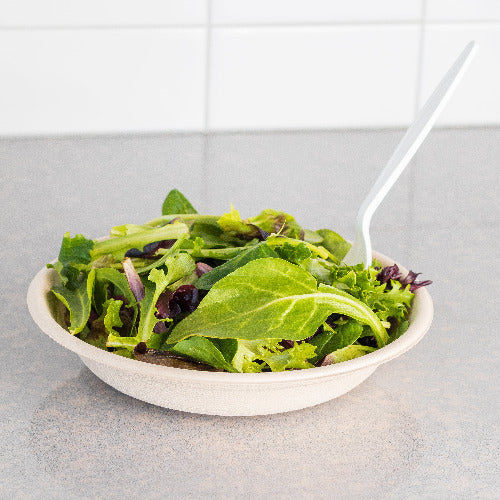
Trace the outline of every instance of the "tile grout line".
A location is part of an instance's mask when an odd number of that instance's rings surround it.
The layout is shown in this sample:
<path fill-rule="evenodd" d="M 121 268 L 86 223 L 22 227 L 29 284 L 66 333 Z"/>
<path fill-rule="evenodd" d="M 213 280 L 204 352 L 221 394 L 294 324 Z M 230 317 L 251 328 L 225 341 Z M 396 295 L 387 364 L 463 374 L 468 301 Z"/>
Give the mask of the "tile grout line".
<path fill-rule="evenodd" d="M 212 40 L 212 0 L 207 0 L 206 11 L 206 20 L 205 27 L 206 31 L 205 42 L 205 72 L 203 112 L 203 139 L 201 164 L 203 182 L 201 188 L 201 196 L 202 206 L 208 207 L 209 179 L 209 139 L 208 135 L 210 123 L 210 96 L 211 64 Z"/>
<path fill-rule="evenodd" d="M 419 26 L 422 21 L 414 20 L 402 20 L 393 21 L 389 20 L 381 21 L 345 21 L 289 23 L 283 22 L 267 22 L 259 23 L 255 22 L 243 23 L 210 23 L 210 28 L 225 29 L 236 29 L 249 28 L 253 29 L 266 28 L 283 28 L 346 27 L 395 26 L 407 27 L 408 26 Z M 76 30 L 123 30 L 146 29 L 158 30 L 159 29 L 178 29 L 203 28 L 208 25 L 205 23 L 180 23 L 176 24 L 128 24 L 116 25 L 112 24 L 100 25 L 0 25 L 0 30 L 9 31 L 53 31 Z M 438 20 L 426 20 L 427 25 L 444 25 L 455 26 L 475 24 L 500 25 L 500 19 L 469 19 L 451 20 L 442 19 Z"/>
<path fill-rule="evenodd" d="M 417 63 L 417 77 L 415 93 L 415 101 L 414 105 L 415 111 L 415 118 L 421 105 L 423 78 L 423 71 L 425 51 L 425 41 L 427 17 L 427 0 L 422 0 L 421 9 L 421 15 L 419 39 L 419 47 Z M 413 250 L 415 246 L 416 237 L 415 228 L 415 194 L 411 186 L 416 186 L 416 170 L 421 163 L 420 155 L 417 153 L 412 169 L 410 165 L 410 171 L 408 177 L 408 217 L 409 225 L 412 229 L 409 231 L 408 240 L 409 263 L 414 259 Z"/>
<path fill-rule="evenodd" d="M 426 21 L 427 11 L 427 0 L 422 0 L 421 19 L 420 23 L 419 42 L 419 47 L 417 59 L 417 73 L 416 90 L 414 108 L 414 116 L 418 113 L 421 103 L 422 91 L 423 73 L 424 51 L 426 29 L 427 19 Z"/>
<path fill-rule="evenodd" d="M 208 133 L 210 121 L 210 93 L 211 63 L 212 41 L 212 0 L 207 0 L 207 12 L 205 45 L 206 43 L 205 52 L 205 71 L 204 94 L 204 119 L 203 130 L 205 134 Z"/>

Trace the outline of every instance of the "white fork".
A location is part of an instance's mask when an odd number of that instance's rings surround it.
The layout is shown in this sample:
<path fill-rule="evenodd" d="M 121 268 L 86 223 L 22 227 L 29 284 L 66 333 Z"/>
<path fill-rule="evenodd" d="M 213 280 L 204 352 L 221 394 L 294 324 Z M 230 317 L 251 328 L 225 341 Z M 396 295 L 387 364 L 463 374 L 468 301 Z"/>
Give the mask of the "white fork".
<path fill-rule="evenodd" d="M 402 139 L 361 205 L 356 218 L 356 233 L 354 243 L 342 262 L 353 265 L 363 262 L 366 267 L 370 266 L 372 261 L 372 252 L 369 228 L 372 216 L 374 212 L 410 161 L 433 126 L 436 120 L 464 74 L 477 48 L 476 42 L 470 41 L 433 92 Z"/>

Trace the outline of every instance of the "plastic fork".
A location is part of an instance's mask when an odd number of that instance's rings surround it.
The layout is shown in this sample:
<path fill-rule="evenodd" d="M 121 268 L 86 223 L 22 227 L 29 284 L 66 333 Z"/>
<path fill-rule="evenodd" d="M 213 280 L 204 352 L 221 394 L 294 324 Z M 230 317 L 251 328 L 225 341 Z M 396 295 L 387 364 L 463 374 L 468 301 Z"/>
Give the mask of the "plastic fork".
<path fill-rule="evenodd" d="M 361 205 L 356 218 L 356 230 L 354 243 L 342 262 L 351 265 L 364 263 L 365 267 L 370 267 L 372 260 L 372 250 L 369 229 L 372 216 L 375 211 L 390 189 L 413 157 L 432 127 L 459 83 L 474 55 L 477 48 L 476 42 L 470 41 L 433 92 L 419 112 L 415 120 L 402 139 Z"/>

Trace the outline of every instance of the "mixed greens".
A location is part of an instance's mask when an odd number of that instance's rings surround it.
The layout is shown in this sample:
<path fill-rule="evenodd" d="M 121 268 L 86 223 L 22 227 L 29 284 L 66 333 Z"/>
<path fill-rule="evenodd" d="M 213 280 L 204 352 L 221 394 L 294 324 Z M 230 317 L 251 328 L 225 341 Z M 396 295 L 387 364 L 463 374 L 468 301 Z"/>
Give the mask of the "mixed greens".
<path fill-rule="evenodd" d="M 234 208 L 222 216 L 200 215 L 178 190 L 172 190 L 164 201 L 161 216 L 142 225 L 128 224 L 112 228 L 109 240 L 90 240 L 81 235 L 64 235 L 57 263 L 48 265 L 60 275 L 60 282 L 51 291 L 65 306 L 68 331 L 86 342 L 119 355 L 153 363 L 184 368 L 238 372 L 278 371 L 307 368 L 349 360 L 381 348 L 404 333 L 408 326 L 406 318 L 415 290 L 431 282 L 415 282 L 417 274 L 410 272 L 404 279 L 396 265 L 383 267 L 375 261 L 367 270 L 363 265 L 347 266 L 341 262 L 351 245 L 329 228 L 313 231 L 302 228 L 291 215 L 268 208 L 256 216 L 243 220 Z"/>

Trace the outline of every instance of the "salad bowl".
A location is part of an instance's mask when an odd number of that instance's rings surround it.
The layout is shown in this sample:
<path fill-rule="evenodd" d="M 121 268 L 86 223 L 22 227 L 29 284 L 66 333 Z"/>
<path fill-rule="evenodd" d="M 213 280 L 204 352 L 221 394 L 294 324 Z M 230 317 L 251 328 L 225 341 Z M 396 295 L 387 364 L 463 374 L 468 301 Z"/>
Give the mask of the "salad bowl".
<path fill-rule="evenodd" d="M 84 364 L 99 378 L 119 391 L 140 400 L 163 407 L 181 411 L 213 415 L 236 416 L 246 416 L 270 414 L 297 410 L 322 403 L 343 395 L 364 381 L 381 365 L 403 354 L 420 341 L 431 325 L 433 314 L 433 303 L 430 295 L 424 287 L 416 291 L 408 319 L 410 327 L 403 335 L 384 347 L 361 357 L 335 364 L 307 369 L 280 372 L 238 373 L 199 371 L 155 365 L 119 356 L 93 346 L 70 334 L 64 327 L 64 307 L 49 290 L 58 279 L 55 270 L 44 268 L 37 273 L 29 287 L 27 301 L 32 318 L 42 331 L 55 341 L 78 355 Z M 372 256 L 384 265 L 394 265 L 394 260 L 374 251 Z M 404 267 L 399 266 L 404 275 L 408 272 Z"/>

